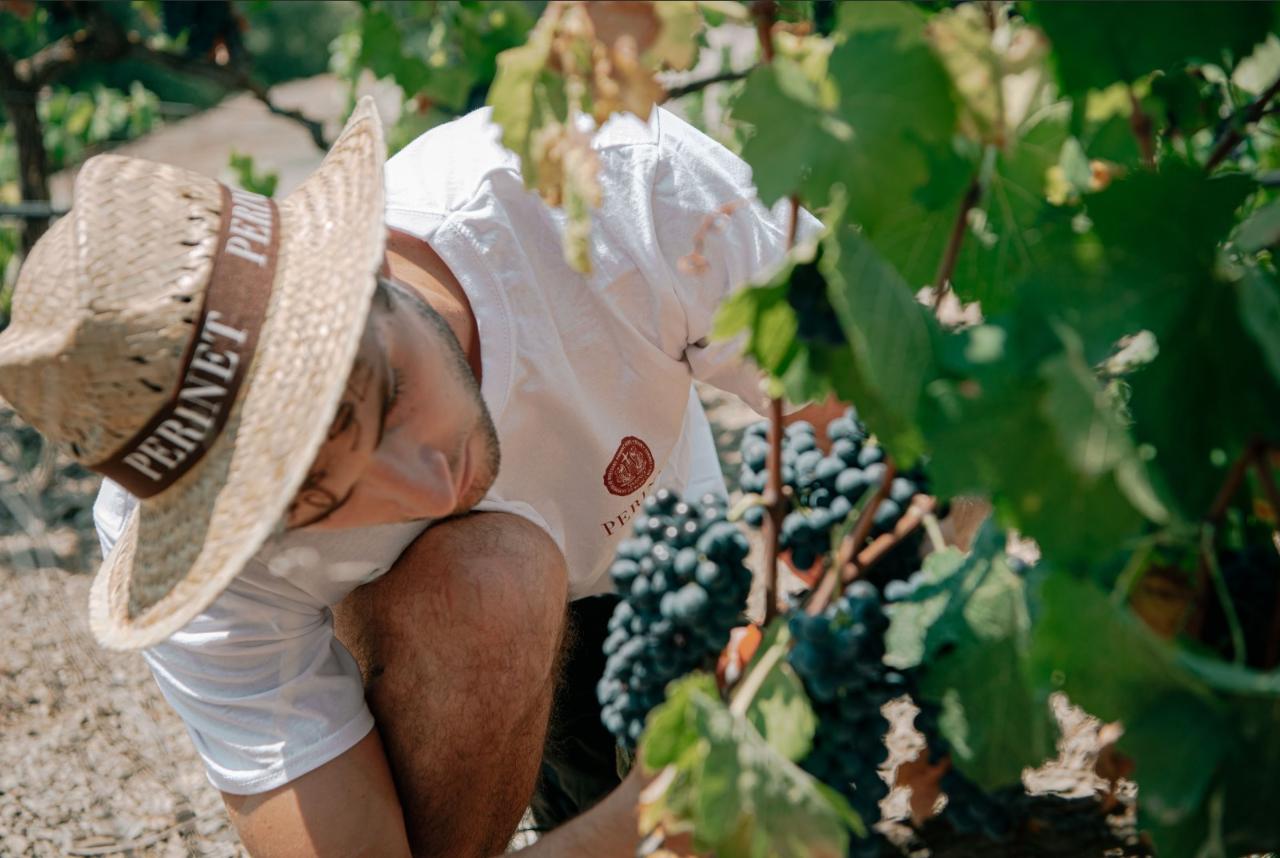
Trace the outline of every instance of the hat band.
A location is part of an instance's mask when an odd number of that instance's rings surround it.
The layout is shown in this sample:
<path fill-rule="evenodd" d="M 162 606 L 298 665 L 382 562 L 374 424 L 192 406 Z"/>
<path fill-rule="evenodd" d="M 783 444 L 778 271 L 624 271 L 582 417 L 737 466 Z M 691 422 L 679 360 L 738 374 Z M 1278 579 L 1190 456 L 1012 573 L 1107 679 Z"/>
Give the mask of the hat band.
<path fill-rule="evenodd" d="M 261 195 L 220 185 L 222 196 L 222 214 L 216 254 L 193 336 L 184 355 L 176 390 L 152 419 L 107 460 L 89 467 L 116 482 L 139 499 L 160 494 L 196 465 L 216 440 L 226 422 L 253 357 L 273 285 L 279 246 L 279 211 L 273 200 Z"/>

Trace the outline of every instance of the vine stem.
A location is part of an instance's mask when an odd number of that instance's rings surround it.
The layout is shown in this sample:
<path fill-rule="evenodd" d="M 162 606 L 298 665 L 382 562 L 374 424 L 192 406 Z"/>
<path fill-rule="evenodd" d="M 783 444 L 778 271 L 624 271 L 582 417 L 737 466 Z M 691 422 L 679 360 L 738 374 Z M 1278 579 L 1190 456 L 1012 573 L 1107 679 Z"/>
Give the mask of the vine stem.
<path fill-rule="evenodd" d="M 757 35 L 761 50 L 764 63 L 771 63 L 774 57 L 772 30 L 777 13 L 777 0 L 756 0 L 752 5 L 752 14 L 755 19 Z"/>
<path fill-rule="evenodd" d="M 665 100 L 676 99 L 697 92 L 714 84 L 739 80 L 748 76 L 755 67 L 751 66 L 741 70 L 722 72 L 711 76 L 667 88 L 665 94 Z"/>
<path fill-rule="evenodd" d="M 1230 117 L 1228 121 L 1228 129 L 1216 143 L 1205 165 L 1206 172 L 1211 171 L 1230 155 L 1243 138 L 1244 128 L 1258 121 L 1267 111 L 1268 104 L 1280 91 L 1280 76 L 1251 103 Z"/>
<path fill-rule="evenodd" d="M 1129 120 L 1130 127 L 1139 145 L 1143 164 L 1148 169 L 1154 169 L 1156 165 L 1155 156 L 1155 146 L 1153 134 L 1153 124 L 1151 119 L 1142 108 L 1131 84 L 1127 88 L 1131 109 Z"/>
<path fill-rule="evenodd" d="M 1272 511 L 1273 516 L 1280 516 L 1280 493 L 1271 470 L 1270 459 L 1267 449 L 1263 449 L 1253 460 L 1262 487 Z M 1275 667 L 1280 660 L 1280 587 L 1278 587 L 1275 602 L 1272 608 L 1272 623 L 1269 631 L 1267 649 L 1265 655 L 1265 667 L 1269 669 Z M 1280 530 L 1273 531 L 1273 541 L 1277 550 L 1280 551 Z"/>
<path fill-rule="evenodd" d="M 981 192 L 981 184 L 979 176 L 975 174 L 961 201 L 961 205 L 952 227 L 944 254 L 935 275 L 932 292 L 932 308 L 936 314 L 939 309 L 942 301 L 950 287 L 951 280 L 966 230 L 969 211 L 978 203 Z"/>
<path fill-rule="evenodd" d="M 1280 492 L 1271 470 L 1267 449 L 1263 448 L 1255 452 L 1253 463 L 1257 472 L 1260 483 L 1271 507 L 1273 516 L 1280 516 Z"/>
<path fill-rule="evenodd" d="M 1212 504 L 1206 519 L 1206 524 L 1212 528 L 1217 526 L 1225 515 L 1232 499 L 1239 490 L 1249 466 L 1265 448 L 1261 441 L 1253 441 L 1232 464 Z M 1196 595 L 1197 607 L 1188 621 L 1187 628 L 1194 635 L 1198 637 L 1202 629 L 1206 607 L 1205 592 L 1213 577 L 1205 552 L 1201 550 L 1197 570 Z M 1230 609 L 1224 605 L 1224 612 Z"/>
<path fill-rule="evenodd" d="M 863 549 L 852 562 L 846 565 L 842 578 L 845 583 L 850 583 L 871 567 L 933 516 L 937 503 L 934 497 L 926 495 L 916 495 L 906 513 L 902 516 L 892 532 L 880 535 Z"/>
<path fill-rule="evenodd" d="M 766 514 L 764 525 L 765 553 L 765 604 L 764 627 L 768 626 L 778 614 L 778 560 L 781 524 L 785 515 L 785 497 L 782 490 L 781 455 L 783 424 L 782 399 L 774 397 L 769 400 L 770 416 L 769 447 L 767 463 L 768 481 L 764 498 Z"/>
<path fill-rule="evenodd" d="M 865 543 L 873 523 L 875 513 L 881 502 L 888 496 L 890 485 L 896 474 L 896 467 L 890 457 L 885 457 L 886 471 L 883 481 L 861 512 L 852 530 L 843 540 L 832 565 L 827 570 L 817 589 L 810 598 L 804 611 L 811 616 L 821 614 L 826 608 L 835 594 L 842 577 L 842 571 L 854 557 L 860 545 Z"/>
<path fill-rule="evenodd" d="M 1202 563 L 1206 566 L 1226 619 L 1232 644 L 1234 662 L 1239 665 L 1244 665 L 1246 657 L 1244 635 L 1236 609 L 1228 591 L 1215 555 L 1214 540 L 1214 528 L 1210 523 L 1202 527 L 1200 547 Z"/>
<path fill-rule="evenodd" d="M 778 615 L 778 557 L 781 525 L 786 513 L 786 497 L 783 491 L 781 472 L 782 468 L 781 454 L 784 417 L 781 397 L 772 397 L 769 402 L 770 414 L 769 448 L 767 461 L 768 479 L 764 501 L 767 513 L 764 537 L 766 545 L 765 568 L 765 610 L 764 623 L 766 627 Z M 790 198 L 790 219 L 786 249 L 789 254 L 794 246 L 798 226 L 799 198 L 793 194 Z"/>
<path fill-rule="evenodd" d="M 1250 464 L 1257 458 L 1262 446 L 1258 441 L 1248 446 L 1242 454 L 1232 465 L 1218 493 L 1215 497 L 1208 516 L 1208 522 L 1215 525 L 1221 520 L 1230 504 L 1231 500 L 1238 491 Z"/>

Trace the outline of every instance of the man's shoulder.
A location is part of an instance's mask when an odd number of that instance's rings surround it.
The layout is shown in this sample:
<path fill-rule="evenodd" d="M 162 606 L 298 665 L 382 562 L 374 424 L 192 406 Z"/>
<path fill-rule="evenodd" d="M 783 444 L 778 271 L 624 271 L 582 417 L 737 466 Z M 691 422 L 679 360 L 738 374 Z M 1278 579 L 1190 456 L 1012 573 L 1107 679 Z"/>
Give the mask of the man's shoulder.
<path fill-rule="evenodd" d="M 465 203 L 484 179 L 496 173 L 519 174 L 519 158 L 501 144 L 501 129 L 491 121 L 491 108 L 483 108 L 435 127 L 416 138 L 388 160 L 385 167 L 386 203 L 388 208 L 426 213 L 447 214 Z"/>
<path fill-rule="evenodd" d="M 520 157 L 502 144 L 502 128 L 493 121 L 493 108 L 484 107 L 428 130 L 391 157 L 386 164 L 387 207 L 391 209 L 446 215 L 469 202 L 486 181 L 502 174 L 514 180 L 512 187 L 522 187 Z M 613 114 L 592 136 L 591 147 L 607 157 L 601 165 L 606 183 L 611 172 L 626 172 L 656 160 L 652 153 L 637 160 L 630 156 L 639 151 L 650 153 L 666 150 L 708 154 L 723 147 L 667 109 L 655 105 L 648 120 L 626 113 Z"/>

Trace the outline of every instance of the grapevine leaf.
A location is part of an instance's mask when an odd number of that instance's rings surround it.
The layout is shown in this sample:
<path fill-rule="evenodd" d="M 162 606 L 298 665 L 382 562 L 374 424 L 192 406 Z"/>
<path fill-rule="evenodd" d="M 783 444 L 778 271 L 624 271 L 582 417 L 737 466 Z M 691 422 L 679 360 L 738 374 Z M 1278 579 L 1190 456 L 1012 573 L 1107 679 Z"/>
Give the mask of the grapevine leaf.
<path fill-rule="evenodd" d="M 1252 253 L 1280 244 L 1280 200 L 1276 200 L 1254 212 L 1239 226 L 1235 236 L 1235 243 L 1243 252 Z"/>
<path fill-rule="evenodd" d="M 1256 438 L 1275 439 L 1280 423 L 1280 385 L 1269 370 L 1267 359 L 1250 329 L 1257 326 L 1265 339 L 1268 321 L 1265 317 L 1245 323 L 1241 289 L 1245 284 L 1208 283 L 1183 305 L 1181 314 L 1166 326 L 1160 341 L 1169 343 L 1152 362 L 1129 376 L 1135 436 L 1156 451 L 1147 467 L 1184 518 L 1196 519 L 1208 510 L 1229 465 Z M 1274 336 L 1265 348 L 1274 353 Z"/>
<path fill-rule="evenodd" d="M 1052 40 L 1057 70 L 1064 92 L 1072 94 L 1105 87 L 1117 81 L 1131 82 L 1153 71 L 1171 68 L 1191 60 L 1219 64 L 1225 51 L 1242 60 L 1272 29 L 1274 10 L 1271 4 L 1240 2 L 1187 2 L 1117 3 L 1063 2 L 1026 4 L 1026 9 Z"/>
<path fill-rule="evenodd" d="M 886 649 L 885 663 L 900 669 L 908 669 L 921 663 L 925 656 L 925 639 L 930 628 L 942 613 L 949 601 L 951 582 L 965 565 L 965 554 L 958 549 L 952 547 L 926 556 L 922 568 L 923 580 L 908 598 L 890 604 L 886 609 L 892 621 L 885 637 Z"/>
<path fill-rule="evenodd" d="M 749 75 L 733 107 L 734 119 L 749 123 L 753 128 L 742 150 L 742 157 L 752 168 L 754 182 L 762 202 L 771 205 L 779 198 L 798 192 L 808 207 L 819 207 L 826 204 L 831 185 L 838 180 L 849 133 L 847 127 L 830 116 L 820 107 L 817 89 L 797 63 L 780 56 L 772 63 L 758 67 Z"/>
<path fill-rule="evenodd" d="M 833 381 L 842 400 L 858 403 L 860 415 L 881 440 L 904 463 L 910 463 L 923 449 L 917 422 L 921 392 L 934 372 L 930 326 L 933 322 L 926 309 L 917 303 L 909 286 L 862 234 L 846 225 L 829 238 L 821 267 L 829 285 L 829 296 L 850 346 L 852 360 Z"/>
<path fill-rule="evenodd" d="M 1045 62 L 1048 44 L 1043 34 L 1020 18 L 1012 18 L 1003 7 L 980 8 L 973 4 L 940 11 L 927 25 L 927 34 L 936 52 L 951 76 L 961 108 L 960 129 L 968 137 L 1003 149 L 1013 140 L 1019 127 L 1037 103 L 1047 77 Z"/>
<path fill-rule="evenodd" d="M 1045 697 L 1034 687 L 1029 668 L 1029 613 L 1023 580 L 1010 569 L 1003 554 L 1004 534 L 989 524 L 981 530 L 970 555 L 954 570 L 943 606 L 925 636 L 923 646 L 926 669 L 921 680 L 921 693 L 927 698 L 942 702 L 943 714 L 939 724 L 952 749 L 953 764 L 983 787 L 992 788 L 1018 782 L 1023 767 L 1039 765 L 1052 753 L 1054 728 Z M 936 571 L 945 573 L 948 567 L 956 567 L 956 557 L 940 561 Z"/>
<path fill-rule="evenodd" d="M 1175 69 L 1168 73 L 1156 76 L 1152 82 L 1152 100 L 1158 108 L 1170 131 L 1189 136 L 1202 129 L 1212 126 L 1217 120 L 1216 87 L 1204 80 L 1202 74 L 1193 74 L 1189 69 Z"/>
<path fill-rule="evenodd" d="M 1134 778 L 1138 782 L 1144 814 L 1161 826 L 1176 825 L 1199 807 L 1208 792 L 1219 764 L 1227 750 L 1224 730 L 1217 713 L 1202 700 L 1185 692 L 1174 692 L 1157 699 L 1134 720 L 1125 724 L 1125 732 L 1117 747 L 1136 761 Z M 1182 748 L 1179 754 L 1167 753 L 1170 747 Z M 1188 736 L 1196 736 L 1196 742 L 1186 742 Z"/>
<path fill-rule="evenodd" d="M 800 679 L 785 658 L 785 653 L 790 643 L 790 633 L 784 620 L 777 620 L 766 632 L 753 661 L 744 674 L 749 677 L 756 664 L 767 658 L 773 659 L 773 663 L 747 709 L 747 719 L 777 752 L 793 762 L 802 759 L 810 750 L 817 723 Z"/>
<path fill-rule="evenodd" d="M 1242 322 L 1261 350 L 1274 381 L 1280 385 L 1280 285 L 1272 276 L 1256 268 L 1248 272 L 1240 284 L 1240 316 Z"/>
<path fill-rule="evenodd" d="M 997 641 L 967 640 L 930 665 L 931 669 L 920 689 L 926 697 L 942 701 L 943 715 L 938 725 L 952 747 L 952 760 L 955 767 L 984 788 L 991 789 L 1018 783 L 1023 768 L 1039 766 L 1053 755 L 1055 727 L 1046 699 L 1038 696 L 1026 669 L 1026 655 L 1019 640 L 1011 637 Z"/>
<path fill-rule="evenodd" d="M 957 139 L 956 143 L 931 146 L 922 151 L 928 163 L 928 180 L 912 193 L 910 198 L 881 215 L 870 231 L 878 250 L 895 265 L 906 283 L 916 286 L 932 284 L 958 214 L 961 202 L 976 171 L 976 154 Z"/>
<path fill-rule="evenodd" d="M 1040 268 L 1024 292 L 1029 318 L 1057 317 L 1076 328 L 1083 340 L 1086 362 L 1093 364 L 1106 358 L 1119 338 L 1147 329 L 1163 343 L 1169 326 L 1179 318 L 1189 302 L 1210 280 L 1218 245 L 1231 232 L 1235 211 L 1255 186 L 1252 180 L 1237 173 L 1207 178 L 1202 171 L 1185 164 L 1165 164 L 1161 172 L 1138 171 L 1085 198 L 1086 210 L 1094 228 L 1085 233 L 1056 243 L 1054 264 Z M 1160 218 L 1149 217 L 1151 211 L 1163 212 Z"/>
<path fill-rule="evenodd" d="M 745 718 L 736 716 L 721 702 L 712 677 L 697 674 L 671 685 L 666 702 L 651 715 L 640 755 L 647 771 L 655 772 L 672 767 L 660 777 L 666 779 L 665 790 L 644 793 L 640 810 L 642 831 L 661 825 L 668 831 L 690 831 L 696 848 L 726 858 L 843 858 L 848 842 L 848 808 L 835 805 L 813 779 L 769 745 Z"/>
<path fill-rule="evenodd" d="M 1224 719 L 1226 724 L 1235 726 L 1233 733 L 1239 737 L 1221 770 L 1225 798 L 1221 805 L 1221 827 L 1228 854 L 1260 853 L 1280 842 L 1280 819 L 1275 812 L 1275 772 L 1280 770 L 1280 732 L 1275 729 L 1280 721 L 1280 698 L 1273 694 L 1266 696 L 1229 698 L 1229 710 Z"/>
<path fill-rule="evenodd" d="M 1068 567 L 1088 565 L 1137 532 L 1142 518 L 1119 484 L 1125 473 L 1116 469 L 1095 475 L 1080 472 L 1061 438 L 1070 438 L 1097 419 L 1090 413 L 1079 428 L 1062 432 L 1051 420 L 1064 407 L 1052 401 L 1063 393 L 1027 372 L 1017 355 L 969 368 L 974 377 L 960 381 L 939 381 L 930 386 L 923 422 L 933 453 L 929 470 L 940 494 L 950 496 L 977 492 L 990 494 L 1001 520 L 1037 540 L 1047 556 Z M 949 355 L 982 332 L 973 330 L 950 338 Z M 1088 396 L 1070 396 L 1069 402 L 1090 401 Z"/>
<path fill-rule="evenodd" d="M 1016 287 L 1031 274 L 1054 263 L 1050 254 L 1059 247 L 1051 239 L 1069 229 L 1068 218 L 1047 203 L 1047 175 L 1058 162 L 1068 133 L 1068 114 L 1063 105 L 1055 105 L 1030 117 L 1020 138 L 995 155 L 980 206 L 970 215 L 971 234 L 965 237 L 952 279 L 952 286 L 963 301 L 980 301 L 985 314 L 1002 313 L 1016 297 Z"/>
<path fill-rule="evenodd" d="M 840 4 L 840 28 L 846 37 L 833 51 L 827 66 L 840 94 L 838 114 L 853 129 L 853 138 L 844 148 L 841 177 L 846 192 L 848 220 L 861 225 L 867 236 L 905 276 L 913 291 L 933 277 L 945 245 L 964 184 L 972 170 L 952 155 L 951 142 L 956 123 L 956 109 L 949 77 L 925 38 L 926 15 L 905 4 L 854 4 Z M 923 193 L 930 181 L 941 181 L 958 194 Z"/>
<path fill-rule="evenodd" d="M 563 100 L 563 84 L 557 85 L 557 79 L 547 71 L 556 22 L 554 15 L 544 15 L 532 31 L 526 44 L 505 51 L 497 57 L 497 73 L 487 100 L 493 108 L 493 121 L 501 127 L 503 145 L 520 156 L 526 187 L 535 187 L 536 181 L 531 144 L 534 132 L 552 119 L 567 119 L 567 106 L 562 112 L 553 108 Z M 551 97 L 554 91 L 559 98 Z"/>
<path fill-rule="evenodd" d="M 730 337 L 744 331 L 748 334 L 743 354 L 751 357 L 762 369 L 776 376 L 784 371 L 797 350 L 796 335 L 797 324 L 794 311 L 786 300 L 786 277 L 790 269 L 790 265 L 767 284 L 740 290 L 728 299 L 719 310 L 713 328 L 713 336 L 719 338 Z"/>
<path fill-rule="evenodd" d="M 1064 351 L 1042 362 L 1040 372 L 1046 383 L 1044 412 L 1074 470 L 1088 479 L 1096 479 L 1115 471 L 1116 484 L 1128 501 L 1154 521 L 1166 521 L 1168 514 L 1150 483 L 1136 449 L 1120 416 L 1118 399 L 1100 386 L 1090 367 L 1085 363 L 1080 339 L 1068 328 L 1060 331 L 1065 347 Z"/>
<path fill-rule="evenodd" d="M 1094 584 L 1061 573 L 1045 576 L 1035 595 L 1039 611 L 1033 631 L 1032 656 L 1036 674 L 1046 685 L 1046 690 L 1063 690 L 1076 704 L 1105 721 L 1132 723 L 1156 700 L 1167 694 L 1184 693 L 1213 704 L 1208 686 L 1180 666 L 1172 646 L 1162 640 L 1123 607 L 1113 604 Z"/>

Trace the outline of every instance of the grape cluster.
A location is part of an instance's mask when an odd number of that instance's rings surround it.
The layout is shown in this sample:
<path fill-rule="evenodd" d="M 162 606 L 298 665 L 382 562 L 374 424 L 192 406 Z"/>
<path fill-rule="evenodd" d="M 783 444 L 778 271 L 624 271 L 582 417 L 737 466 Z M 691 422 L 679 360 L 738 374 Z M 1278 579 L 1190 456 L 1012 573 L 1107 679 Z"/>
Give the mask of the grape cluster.
<path fill-rule="evenodd" d="M 876 588 L 866 581 L 856 581 L 820 615 L 793 614 L 788 623 L 796 642 L 788 659 L 802 680 L 819 722 L 811 751 L 800 764 L 804 769 L 845 796 L 869 827 L 880 819 L 879 803 L 888 793 L 888 787 L 877 771 L 889 756 L 885 740 L 890 725 L 881 710 L 884 704 L 908 691 L 908 678 L 884 665 L 884 633 L 889 624 Z M 881 847 L 879 834 L 851 840 L 849 858 L 878 855 Z"/>
<path fill-rule="evenodd" d="M 798 264 L 792 269 L 788 286 L 787 298 L 795 313 L 797 321 L 797 333 L 800 339 L 835 346 L 843 345 L 846 340 L 837 316 L 829 300 L 826 281 L 818 268 L 823 248 L 819 245 L 815 257 L 811 262 Z"/>
<path fill-rule="evenodd" d="M 744 533 L 726 519 L 722 500 L 710 494 L 699 502 L 682 500 L 670 491 L 661 490 L 645 500 L 644 514 L 636 520 L 632 536 L 621 544 L 609 573 L 621 598 L 609 622 L 609 634 L 604 643 L 605 672 L 597 687 L 604 725 L 625 748 L 633 749 L 642 733 L 647 714 L 664 700 L 666 684 L 714 658 L 727 644 L 730 630 L 739 623 L 753 576 L 743 562 L 750 549 Z"/>
<path fill-rule="evenodd" d="M 791 552 L 791 561 L 799 569 L 808 569 L 832 548 L 832 531 L 846 521 L 855 504 L 883 482 L 887 468 L 884 449 L 868 437 L 867 429 L 858 419 L 852 409 L 827 425 L 827 437 L 832 442 L 829 455 L 818 448 L 814 426 L 804 420 L 791 424 L 785 429 L 782 447 L 781 477 L 783 484 L 789 486 L 798 505 L 783 521 L 780 532 L 780 549 Z M 927 478 L 918 467 L 910 473 L 893 478 L 888 495 L 876 508 L 869 539 L 893 530 L 915 494 L 927 491 Z M 742 466 L 739 476 L 739 485 L 745 493 L 762 493 L 767 485 L 768 422 L 760 422 L 747 428 L 741 446 Z M 894 549 L 877 564 L 876 579 L 887 580 L 904 577 L 916 567 L 920 540 L 917 534 Z M 752 527 L 761 527 L 766 513 L 762 506 L 754 506 L 744 514 L 744 520 Z"/>

